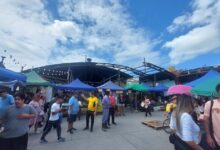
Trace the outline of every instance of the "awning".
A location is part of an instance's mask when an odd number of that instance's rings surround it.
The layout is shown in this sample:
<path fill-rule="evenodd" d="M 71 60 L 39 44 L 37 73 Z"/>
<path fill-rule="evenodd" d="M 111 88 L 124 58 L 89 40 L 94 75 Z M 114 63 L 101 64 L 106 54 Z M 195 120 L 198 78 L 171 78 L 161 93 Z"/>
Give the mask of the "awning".
<path fill-rule="evenodd" d="M 163 85 L 158 85 L 158 86 L 150 88 L 149 91 L 154 92 L 164 92 L 168 90 L 168 87 L 167 87 Z"/>
<path fill-rule="evenodd" d="M 121 91 L 126 90 L 124 88 L 117 85 L 110 81 L 106 82 L 106 83 L 102 85 L 97 87 L 99 89 L 108 90 L 117 91 Z"/>
<path fill-rule="evenodd" d="M 27 77 L 23 74 L 22 73 L 18 73 L 4 68 L 0 67 L 0 81 L 6 82 L 15 81 L 15 80 L 19 81 L 26 82 Z"/>
<path fill-rule="evenodd" d="M 145 85 L 139 84 L 130 84 L 132 85 L 128 85 L 124 88 L 133 90 L 143 92 L 145 92 L 149 90 L 145 87 L 143 86 Z"/>
<path fill-rule="evenodd" d="M 220 77 L 214 77 L 216 78 L 209 79 L 209 80 L 202 83 L 192 89 L 192 93 L 195 94 L 205 96 L 216 96 L 217 98 L 218 94 L 216 90 L 216 87 L 219 83 L 220 85 Z"/>
<path fill-rule="evenodd" d="M 47 86 L 51 85 L 50 82 L 44 79 L 34 71 L 30 71 L 32 72 L 26 73 L 25 74 L 27 77 L 27 85 L 35 85 L 38 86 L 36 85 L 41 86 Z"/>
<path fill-rule="evenodd" d="M 78 79 L 75 80 L 68 84 L 61 85 L 57 85 L 56 88 L 62 90 L 96 90 L 96 88 L 87 84 L 86 84 L 82 82 Z"/>
<path fill-rule="evenodd" d="M 211 70 L 203 76 L 197 79 L 186 84 L 185 85 L 189 86 L 194 87 L 202 83 L 215 77 L 219 77 L 218 76 L 220 77 L 220 73 L 214 70 Z"/>

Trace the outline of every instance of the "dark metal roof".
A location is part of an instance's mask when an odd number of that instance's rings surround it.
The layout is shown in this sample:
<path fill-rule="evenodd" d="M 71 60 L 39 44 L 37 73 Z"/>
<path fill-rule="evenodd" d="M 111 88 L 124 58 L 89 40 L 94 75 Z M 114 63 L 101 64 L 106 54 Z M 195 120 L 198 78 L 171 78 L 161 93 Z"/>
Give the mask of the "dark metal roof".
<path fill-rule="evenodd" d="M 149 75 L 145 76 L 144 76 L 140 78 L 141 82 L 152 81 L 158 81 L 166 79 L 176 80 L 176 75 L 170 72 L 163 68 L 156 65 L 150 63 L 144 62 L 144 66 L 147 67 L 149 67 L 144 71 Z"/>
<path fill-rule="evenodd" d="M 121 81 L 126 80 L 131 77 L 133 77 L 128 74 L 121 71 L 116 68 L 98 64 L 99 63 L 89 62 L 79 62 L 75 63 L 67 63 L 51 65 L 44 66 L 26 70 L 23 72 L 28 72 L 32 70 L 34 70 L 35 71 L 46 79 L 55 82 L 65 83 L 77 78 L 84 82 L 89 83 L 92 85 L 99 85 L 109 80 L 117 80 L 120 78 Z"/>
<path fill-rule="evenodd" d="M 211 66 L 206 66 L 208 67 L 194 68 L 196 69 L 184 70 L 180 70 L 179 73 L 178 77 L 181 84 L 182 83 L 186 83 L 197 79 L 206 74 L 208 71 L 213 70 L 220 71 L 220 66 L 215 66 L 217 67 Z"/>
<path fill-rule="evenodd" d="M 177 83 L 186 83 L 194 80 L 197 79 L 207 73 L 208 71 L 213 70 L 220 71 L 220 66 L 215 66 L 217 67 L 211 66 L 206 66 L 208 67 L 194 68 L 196 69 L 183 70 L 179 70 L 176 72 L 174 77 L 171 76 L 166 73 L 161 71 L 162 72 L 158 72 L 145 77 L 145 80 L 152 80 L 156 79 L 156 81 L 167 80 L 165 79 L 175 80 L 179 82 Z"/>
<path fill-rule="evenodd" d="M 100 85 L 110 80 L 123 82 L 130 78 L 135 77 L 139 77 L 141 81 L 145 79 L 154 80 L 154 78 L 151 78 L 152 74 L 157 73 L 161 73 L 165 74 L 168 78 L 174 78 L 175 76 L 171 73 L 164 69 L 160 67 L 150 63 L 144 62 L 143 65 L 135 68 L 117 64 L 104 63 L 88 62 L 78 62 L 76 63 L 68 63 L 49 65 L 36 68 L 33 69 L 35 71 L 42 76 L 47 79 L 54 82 L 59 82 L 64 83 L 72 81 L 74 79 L 78 78 L 82 81 L 88 83 L 92 85 Z M 28 72 L 32 70 L 32 69 L 28 69 L 30 70 L 26 70 L 23 72 Z"/>

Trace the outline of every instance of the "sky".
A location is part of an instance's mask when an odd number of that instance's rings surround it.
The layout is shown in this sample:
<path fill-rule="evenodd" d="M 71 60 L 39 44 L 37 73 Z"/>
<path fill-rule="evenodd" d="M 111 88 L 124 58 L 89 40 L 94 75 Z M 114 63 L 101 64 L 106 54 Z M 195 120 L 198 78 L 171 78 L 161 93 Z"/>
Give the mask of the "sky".
<path fill-rule="evenodd" d="M 187 69 L 213 65 L 220 65 L 219 61 L 220 51 L 220 0 L 169 0 L 169 2 L 164 0 L 30 0 L 26 1 L 20 0 L 0 0 L 0 21 L 0 56 L 6 56 L 5 62 L 5 66 L 9 69 L 20 71 L 22 65 L 27 69 L 46 65 L 73 62 L 84 62 L 86 58 L 92 58 L 92 62 L 101 62 L 121 64 L 126 66 L 135 67 L 142 65 L 144 58 L 148 62 L 167 68 L 174 65 L 177 69 Z"/>

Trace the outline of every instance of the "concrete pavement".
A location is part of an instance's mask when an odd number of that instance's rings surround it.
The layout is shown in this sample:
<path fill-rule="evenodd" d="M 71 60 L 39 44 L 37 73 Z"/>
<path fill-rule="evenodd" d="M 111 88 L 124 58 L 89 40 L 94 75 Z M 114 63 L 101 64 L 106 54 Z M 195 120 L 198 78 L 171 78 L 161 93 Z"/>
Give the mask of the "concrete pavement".
<path fill-rule="evenodd" d="M 144 113 L 127 113 L 126 117 L 117 117 L 116 119 L 117 125 L 111 125 L 111 129 L 108 130 L 108 132 L 103 132 L 101 129 L 101 115 L 97 116 L 95 120 L 94 130 L 93 134 L 88 131 L 81 131 L 85 126 L 85 117 L 75 123 L 75 127 L 77 129 L 72 136 L 66 132 L 67 128 L 66 119 L 63 120 L 62 129 L 62 137 L 66 138 L 66 142 L 61 143 L 57 142 L 56 130 L 52 130 L 46 138 L 49 142 L 46 144 L 40 144 L 39 141 L 41 134 L 34 134 L 30 133 L 29 140 L 28 150 L 173 150 L 173 146 L 169 143 L 168 139 L 168 135 L 162 130 L 155 130 L 144 125 L 140 123 L 147 119 L 158 119 L 162 120 L 164 115 L 160 112 L 153 112 L 153 117 L 148 118 L 144 117 Z"/>

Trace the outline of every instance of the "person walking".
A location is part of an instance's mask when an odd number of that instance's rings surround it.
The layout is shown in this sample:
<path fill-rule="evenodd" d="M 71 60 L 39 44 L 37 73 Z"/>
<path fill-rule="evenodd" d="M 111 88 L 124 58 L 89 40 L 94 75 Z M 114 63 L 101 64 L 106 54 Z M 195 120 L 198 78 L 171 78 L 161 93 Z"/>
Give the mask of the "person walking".
<path fill-rule="evenodd" d="M 74 97 L 74 93 L 71 98 L 70 97 L 68 104 L 69 102 L 68 115 L 68 120 L 67 118 L 68 122 L 68 128 L 67 132 L 70 132 L 68 133 L 73 134 L 73 130 L 76 130 L 73 125 L 74 122 L 76 121 L 78 112 L 79 112 L 79 103 L 75 96 Z"/>
<path fill-rule="evenodd" d="M 119 97 L 119 103 L 118 101 L 119 105 L 118 103 L 119 107 L 119 116 L 125 116 L 125 102 L 123 94 L 120 94 Z"/>
<path fill-rule="evenodd" d="M 63 101 L 63 97 L 59 95 L 56 96 L 56 101 L 51 107 L 49 121 L 47 126 L 41 137 L 40 142 L 41 143 L 46 143 L 48 142 L 45 138 L 48 133 L 50 132 L 52 127 L 54 126 L 56 128 L 57 132 L 57 140 L 60 142 L 64 142 L 65 140 L 65 139 L 61 137 L 61 124 L 59 116 L 59 113 L 61 113 L 61 108 L 60 106 Z"/>
<path fill-rule="evenodd" d="M 109 129 L 108 125 L 107 127 L 109 115 L 110 104 L 109 95 L 109 91 L 105 91 L 105 94 L 102 100 L 102 130 L 105 131 L 107 130 L 105 129 Z"/>
<path fill-rule="evenodd" d="M 43 126 L 45 119 L 45 114 L 44 107 L 46 103 L 46 97 L 43 95 L 42 94 L 39 100 L 39 104 L 41 109 L 41 113 L 39 117 L 39 125 L 37 126 L 42 127 Z"/>
<path fill-rule="evenodd" d="M 108 125 L 110 125 L 110 118 L 112 118 L 112 124 L 116 125 L 115 118 L 115 114 L 116 102 L 115 97 L 111 91 L 109 97 L 110 103 L 109 114 L 108 121 Z"/>
<path fill-rule="evenodd" d="M 44 108 L 46 115 L 46 120 L 45 125 L 43 129 L 44 132 L 48 126 L 50 116 L 51 112 L 51 108 L 54 103 L 56 102 L 57 96 L 59 96 L 59 94 L 57 93 L 55 93 L 53 99 L 52 97 L 51 101 L 46 103 L 44 107 Z"/>
<path fill-rule="evenodd" d="M 177 100 L 177 105 L 175 109 L 172 114 L 170 124 L 170 128 L 175 132 L 176 136 L 182 140 L 183 146 L 182 144 L 183 147 L 178 147 L 180 146 L 176 143 L 174 143 L 174 146 L 175 150 L 182 150 L 182 148 L 184 148 L 184 150 L 203 150 L 203 148 L 199 145 L 201 137 L 200 136 L 200 129 L 198 125 L 195 122 L 192 117 L 192 114 L 194 110 L 193 102 L 193 98 L 191 96 L 187 95 L 178 95 Z"/>
<path fill-rule="evenodd" d="M 145 108 L 146 112 L 145 115 L 147 118 L 148 114 L 151 116 L 152 116 L 151 112 L 151 108 L 150 107 L 151 103 L 149 99 L 146 97 L 145 98 Z"/>
<path fill-rule="evenodd" d="M 39 124 L 40 120 L 41 122 L 41 117 L 44 113 L 40 106 L 39 102 L 39 98 L 35 95 L 33 99 L 29 104 L 30 107 L 31 105 L 32 109 L 33 107 L 36 113 L 37 113 L 36 117 L 31 119 L 30 122 L 29 128 L 32 128 L 30 127 L 34 126 L 34 132 L 37 133 L 38 133 L 37 131 Z"/>
<path fill-rule="evenodd" d="M 34 110 L 31 106 L 24 104 L 25 99 L 25 95 L 20 93 L 19 93 L 15 95 L 15 105 L 10 106 L 6 112 L 0 119 L 1 123 L 2 122 L 5 129 L 1 134 L 0 137 L 0 146 L 2 150 L 27 150 L 28 138 L 29 125 L 29 121 L 30 119 L 35 117 L 36 114 Z"/>
<path fill-rule="evenodd" d="M 220 121 L 220 85 L 219 83 L 216 87 L 216 90 L 218 94 L 218 99 L 212 100 L 213 101 L 208 101 L 205 105 L 204 112 L 205 120 L 205 124 L 206 138 L 207 144 L 203 145 L 205 146 L 204 149 L 211 150 L 219 150 L 220 148 L 220 127 L 219 129 Z"/>
<path fill-rule="evenodd" d="M 90 96 L 89 98 L 84 97 L 86 96 L 82 94 L 81 96 L 88 102 L 88 108 L 86 114 L 86 127 L 83 129 L 84 131 L 89 129 L 89 121 L 91 117 L 91 123 L 90 132 L 93 132 L 94 120 L 94 119 L 96 115 L 98 104 L 98 98 L 96 97 L 94 92 L 92 92 L 91 91 Z"/>

